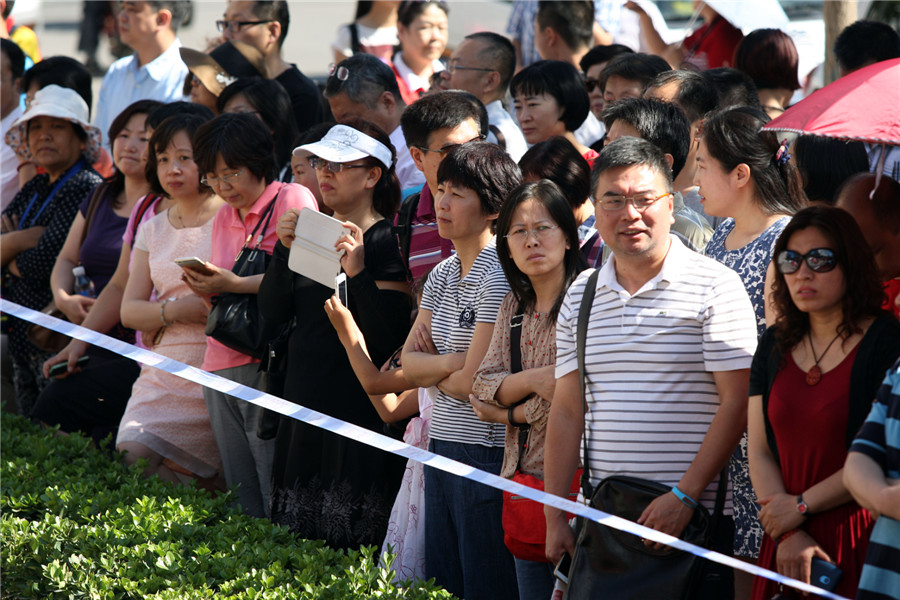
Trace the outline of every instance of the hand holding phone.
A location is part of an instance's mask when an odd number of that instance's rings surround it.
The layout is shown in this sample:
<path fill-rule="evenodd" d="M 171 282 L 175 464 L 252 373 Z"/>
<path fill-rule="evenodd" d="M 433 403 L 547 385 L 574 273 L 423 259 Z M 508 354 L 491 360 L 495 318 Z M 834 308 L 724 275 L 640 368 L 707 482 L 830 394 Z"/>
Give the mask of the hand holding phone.
<path fill-rule="evenodd" d="M 555 566 L 553 573 L 555 577 L 565 584 L 569 584 L 569 573 L 572 562 L 572 556 L 567 552 L 565 552 Z"/>
<path fill-rule="evenodd" d="M 810 584 L 814 586 L 822 588 L 828 591 L 834 591 L 842 576 L 842 570 L 834 564 L 815 556 L 811 560 Z"/>
<path fill-rule="evenodd" d="M 48 377 L 53 378 L 67 373 L 68 369 L 68 362 L 60 362 L 50 367 L 48 373 Z M 90 356 L 84 355 L 77 359 L 75 367 L 79 368 L 85 366 L 90 359 Z"/>
<path fill-rule="evenodd" d="M 348 301 L 348 290 L 347 277 L 345 273 L 341 273 L 335 277 L 335 293 L 338 297 L 343 305 L 349 308 Z"/>
<path fill-rule="evenodd" d="M 215 273 L 206 264 L 203 260 L 195 256 L 196 257 L 188 257 L 176 258 L 174 262 L 184 269 L 189 269 L 200 274 L 208 276 Z"/>

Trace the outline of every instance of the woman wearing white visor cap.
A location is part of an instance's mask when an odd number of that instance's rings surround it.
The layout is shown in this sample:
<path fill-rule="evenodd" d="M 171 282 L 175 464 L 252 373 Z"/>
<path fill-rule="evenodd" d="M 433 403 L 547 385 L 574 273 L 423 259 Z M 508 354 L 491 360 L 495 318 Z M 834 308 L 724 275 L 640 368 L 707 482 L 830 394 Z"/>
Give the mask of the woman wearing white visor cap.
<path fill-rule="evenodd" d="M 333 127 L 321 141 L 300 147 L 311 154 L 310 165 L 315 169 L 323 201 L 347 229 L 334 247 L 345 252 L 340 262 L 348 280 L 348 308 L 359 325 L 374 363 L 381 366 L 407 336 L 412 301 L 406 281 L 406 270 L 390 225 L 400 202 L 399 187 L 394 171 L 395 152 L 386 133 L 367 121 L 355 120 Z M 298 421 L 283 419 L 278 430 L 274 457 L 271 518 L 305 537 L 325 539 L 332 547 L 357 548 L 360 544 L 379 545 L 384 538 L 388 519 L 404 468 L 404 460 Z M 290 210 L 279 219 L 277 230 L 279 241 L 259 291 L 259 303 L 265 319 L 284 322 L 296 316 L 298 321 L 289 341 L 285 399 L 380 433 L 383 423 L 354 374 L 347 355 L 323 308 L 334 289 L 292 272 L 287 263 L 299 212 Z"/>

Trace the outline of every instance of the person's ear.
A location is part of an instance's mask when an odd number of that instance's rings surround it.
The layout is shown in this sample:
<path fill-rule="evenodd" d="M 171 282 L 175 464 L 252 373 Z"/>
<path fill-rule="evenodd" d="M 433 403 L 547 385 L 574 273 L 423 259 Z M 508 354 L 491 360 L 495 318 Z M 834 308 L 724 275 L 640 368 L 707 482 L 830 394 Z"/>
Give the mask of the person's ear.
<path fill-rule="evenodd" d="M 665 153 L 664 156 L 667 163 L 670 169 L 672 168 L 674 163 L 674 159 L 672 155 L 669 153 Z"/>
<path fill-rule="evenodd" d="M 419 171 L 424 172 L 424 157 L 425 153 L 419 148 L 415 146 L 413 146 L 408 148 L 408 149 L 416 167 Z"/>
<path fill-rule="evenodd" d="M 173 15 L 171 11 L 167 9 L 162 9 L 157 12 L 156 18 L 156 22 L 159 27 L 166 27 L 172 25 Z"/>
<path fill-rule="evenodd" d="M 383 91 L 378 100 L 378 104 L 384 107 L 386 114 L 393 116 L 397 108 L 397 103 L 396 99 L 392 93 L 388 91 Z"/>
<path fill-rule="evenodd" d="M 365 183 L 365 189 L 373 189 L 380 179 L 382 174 L 382 168 L 379 166 L 374 166 L 369 168 L 367 176 Z"/>
<path fill-rule="evenodd" d="M 282 29 L 281 24 L 277 21 L 273 21 L 266 24 L 269 37 L 268 43 L 272 45 L 277 45 L 280 38 Z"/>
<path fill-rule="evenodd" d="M 500 85 L 500 74 L 496 71 L 489 71 L 483 81 L 482 90 L 482 95 L 487 95 L 496 91 Z"/>
<path fill-rule="evenodd" d="M 749 166 L 745 163 L 739 163 L 733 170 L 731 174 L 734 183 L 737 188 L 743 188 L 749 184 L 751 180 L 751 171 Z"/>

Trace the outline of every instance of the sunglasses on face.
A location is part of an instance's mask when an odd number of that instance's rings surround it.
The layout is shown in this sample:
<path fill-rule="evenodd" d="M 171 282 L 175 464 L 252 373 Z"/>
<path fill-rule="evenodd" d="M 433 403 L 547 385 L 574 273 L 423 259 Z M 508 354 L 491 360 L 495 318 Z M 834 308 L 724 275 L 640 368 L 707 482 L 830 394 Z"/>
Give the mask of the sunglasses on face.
<path fill-rule="evenodd" d="M 308 163 L 310 167 L 317 171 L 325 169 L 327 167 L 330 172 L 336 174 L 345 169 L 365 168 L 367 165 L 353 165 L 337 162 L 324 160 L 318 157 L 313 156 L 308 158 Z"/>
<path fill-rule="evenodd" d="M 817 273 L 823 273 L 828 272 L 834 269 L 836 265 L 836 258 L 835 254 L 831 249 L 825 248 L 817 248 L 810 251 L 804 255 L 792 250 L 786 250 L 781 252 L 777 258 L 777 266 L 779 271 L 783 274 L 793 274 L 799 270 L 801 263 L 805 261 L 810 270 Z"/>
<path fill-rule="evenodd" d="M 584 82 L 586 89 L 589 93 L 600 86 L 600 81 L 597 79 L 589 78 L 585 78 Z"/>

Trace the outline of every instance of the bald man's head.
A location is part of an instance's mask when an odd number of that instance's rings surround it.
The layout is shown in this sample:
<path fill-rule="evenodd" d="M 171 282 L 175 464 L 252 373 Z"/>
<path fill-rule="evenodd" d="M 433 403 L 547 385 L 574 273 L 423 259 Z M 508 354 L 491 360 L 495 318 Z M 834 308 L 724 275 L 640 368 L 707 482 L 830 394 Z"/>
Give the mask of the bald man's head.
<path fill-rule="evenodd" d="M 872 198 L 869 197 L 875 185 L 876 176 L 872 173 L 864 173 L 853 176 L 844 183 L 838 194 L 836 205 L 852 214 L 875 255 L 880 272 L 885 280 L 900 277 L 900 183 L 887 176 L 882 177 Z"/>

